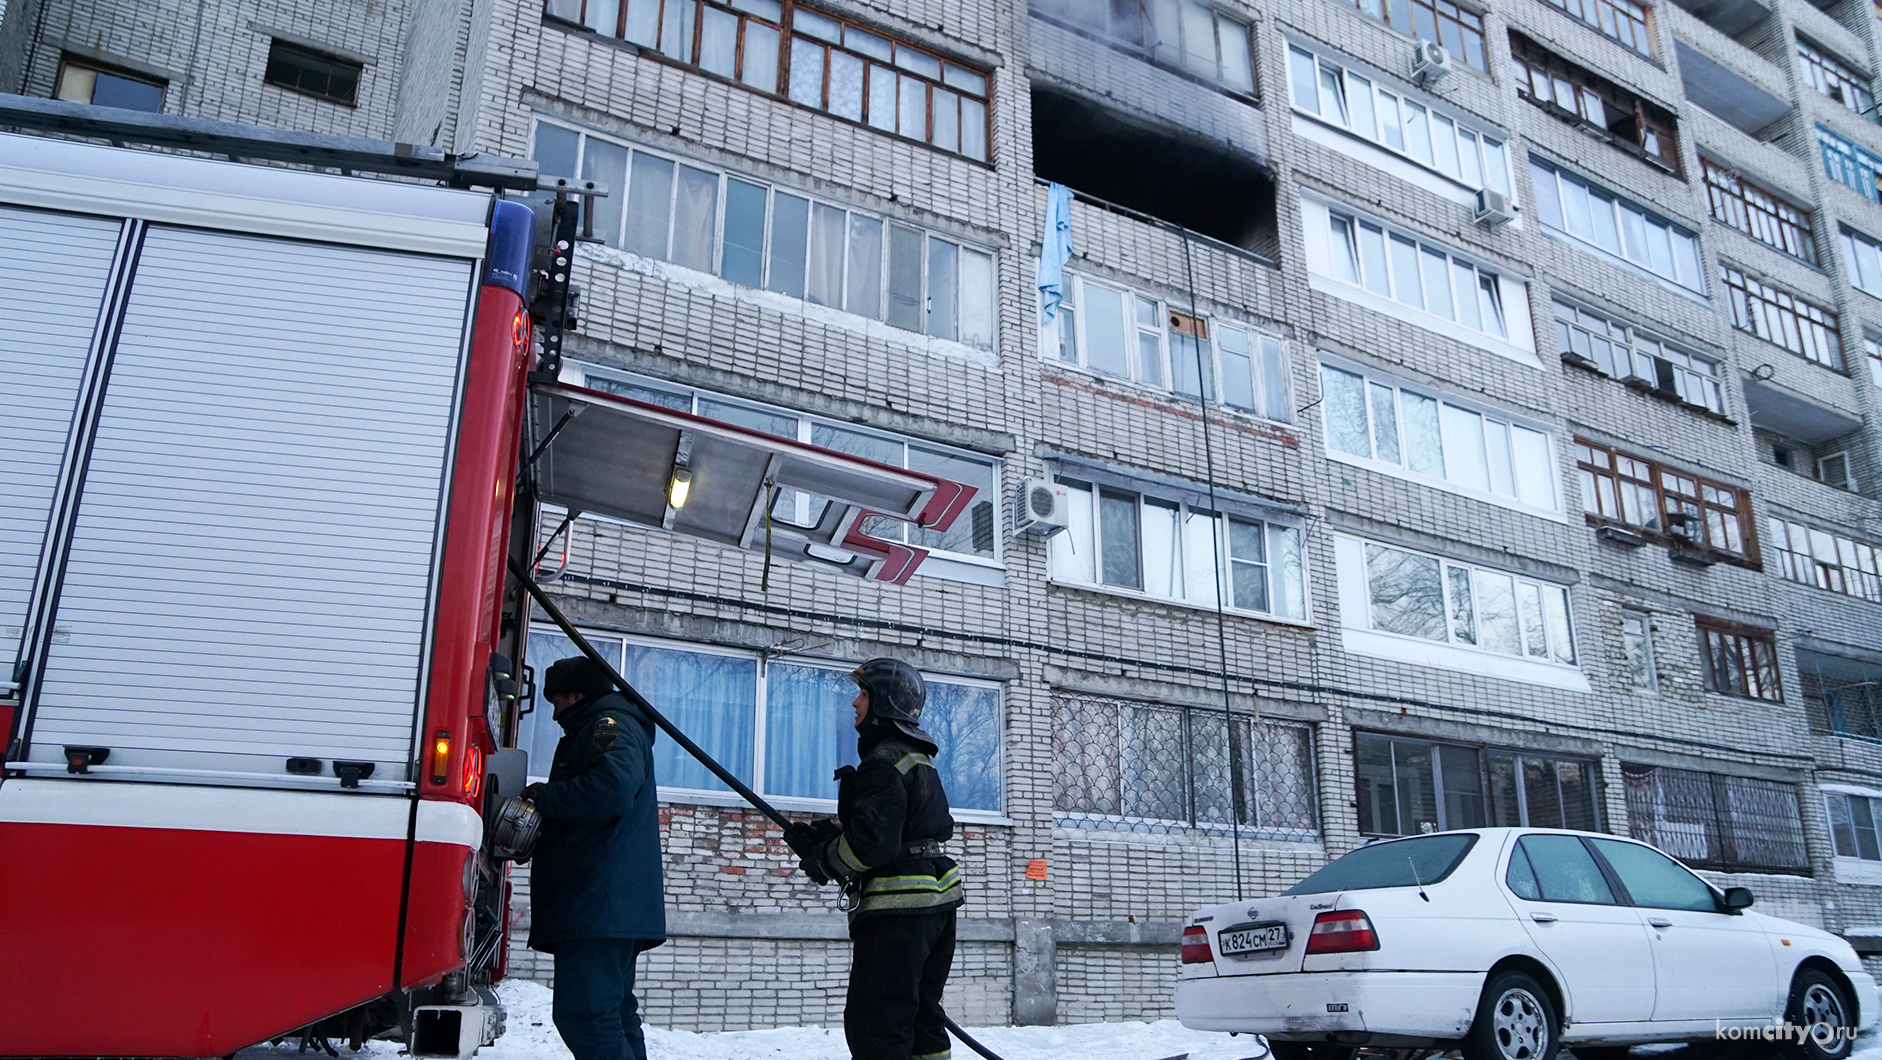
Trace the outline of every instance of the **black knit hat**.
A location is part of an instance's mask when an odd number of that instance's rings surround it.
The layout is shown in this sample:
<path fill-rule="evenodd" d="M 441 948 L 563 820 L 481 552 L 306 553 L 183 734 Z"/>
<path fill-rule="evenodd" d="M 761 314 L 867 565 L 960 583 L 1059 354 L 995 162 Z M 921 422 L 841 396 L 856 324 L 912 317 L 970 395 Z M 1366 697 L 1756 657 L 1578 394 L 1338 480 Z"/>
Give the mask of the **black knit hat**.
<path fill-rule="evenodd" d="M 544 673 L 541 691 L 545 699 L 569 693 L 577 693 L 584 697 L 603 695 L 613 690 L 612 681 L 601 666 L 584 655 L 562 659 L 550 665 Z"/>

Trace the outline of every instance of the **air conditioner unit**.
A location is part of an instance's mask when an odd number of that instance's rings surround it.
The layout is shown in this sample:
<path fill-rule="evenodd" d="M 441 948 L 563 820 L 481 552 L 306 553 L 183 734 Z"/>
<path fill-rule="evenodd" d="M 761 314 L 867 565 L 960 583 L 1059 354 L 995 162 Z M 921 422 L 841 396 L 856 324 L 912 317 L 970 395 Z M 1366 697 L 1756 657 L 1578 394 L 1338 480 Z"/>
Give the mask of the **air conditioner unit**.
<path fill-rule="evenodd" d="M 1069 492 L 1065 487 L 1046 479 L 1028 479 L 1023 482 L 1017 500 L 1017 510 L 1014 521 L 1016 532 L 1050 536 L 1067 529 L 1069 517 Z"/>
<path fill-rule="evenodd" d="M 1420 40 L 1415 46 L 1411 62 L 1411 77 L 1420 84 L 1430 84 L 1451 73 L 1454 67 L 1452 58 L 1447 50 L 1437 42 Z"/>
<path fill-rule="evenodd" d="M 1478 191 L 1476 208 L 1473 219 L 1478 224 L 1493 228 L 1502 226 L 1513 220 L 1519 211 L 1519 207 L 1505 193 L 1489 188 L 1483 188 Z"/>

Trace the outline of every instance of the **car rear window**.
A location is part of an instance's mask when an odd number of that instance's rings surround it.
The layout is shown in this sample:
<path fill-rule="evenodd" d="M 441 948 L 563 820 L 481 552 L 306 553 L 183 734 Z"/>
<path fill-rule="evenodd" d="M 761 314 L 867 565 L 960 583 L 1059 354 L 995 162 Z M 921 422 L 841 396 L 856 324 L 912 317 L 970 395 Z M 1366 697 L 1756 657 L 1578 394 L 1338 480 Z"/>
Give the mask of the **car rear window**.
<path fill-rule="evenodd" d="M 1442 880 L 1452 872 L 1478 839 L 1476 833 L 1455 833 L 1411 838 L 1370 845 L 1354 851 L 1330 863 L 1282 893 L 1283 896 L 1327 893 L 1331 892 L 1433 884 Z"/>

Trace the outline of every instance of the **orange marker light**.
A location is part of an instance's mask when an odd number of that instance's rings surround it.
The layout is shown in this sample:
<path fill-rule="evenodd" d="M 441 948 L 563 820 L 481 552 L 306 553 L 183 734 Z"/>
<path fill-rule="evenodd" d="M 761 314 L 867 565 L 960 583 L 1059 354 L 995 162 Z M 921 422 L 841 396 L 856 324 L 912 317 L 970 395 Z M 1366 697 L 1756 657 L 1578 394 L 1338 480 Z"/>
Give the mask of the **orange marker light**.
<path fill-rule="evenodd" d="M 441 731 L 436 734 L 432 747 L 431 779 L 434 784 L 444 784 L 448 776 L 448 765 L 451 747 L 450 733 Z"/>

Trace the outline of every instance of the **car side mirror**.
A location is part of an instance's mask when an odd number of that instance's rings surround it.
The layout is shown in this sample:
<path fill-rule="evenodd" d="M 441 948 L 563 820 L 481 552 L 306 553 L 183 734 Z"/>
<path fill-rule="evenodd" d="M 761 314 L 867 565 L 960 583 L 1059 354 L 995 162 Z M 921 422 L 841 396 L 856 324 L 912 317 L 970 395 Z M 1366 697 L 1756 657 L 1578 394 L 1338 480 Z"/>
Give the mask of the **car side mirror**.
<path fill-rule="evenodd" d="M 1723 895 L 1723 904 L 1726 912 L 1735 914 L 1751 906 L 1754 901 L 1754 895 L 1749 888 L 1740 886 L 1727 888 Z"/>

